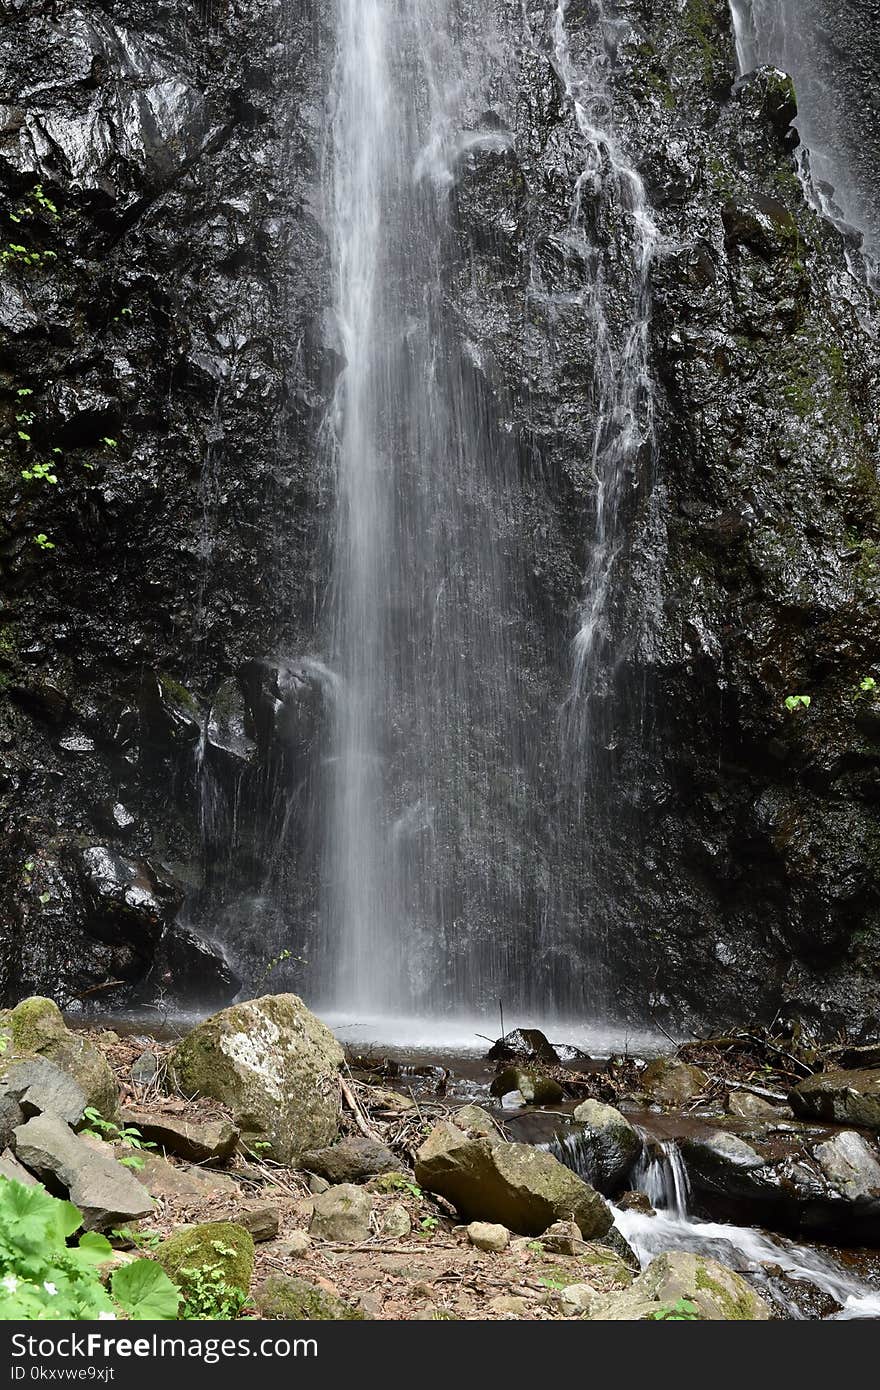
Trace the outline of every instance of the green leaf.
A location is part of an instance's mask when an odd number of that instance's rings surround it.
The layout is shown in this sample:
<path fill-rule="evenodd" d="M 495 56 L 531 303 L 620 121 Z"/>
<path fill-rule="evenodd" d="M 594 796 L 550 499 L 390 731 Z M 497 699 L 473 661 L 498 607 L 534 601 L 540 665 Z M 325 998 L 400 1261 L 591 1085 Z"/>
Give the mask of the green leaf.
<path fill-rule="evenodd" d="M 133 1320 L 175 1320 L 181 1297 L 180 1291 L 172 1282 L 161 1266 L 150 1260 L 144 1259 L 132 1262 L 116 1271 L 111 1282 L 112 1295 L 126 1314 Z"/>
<path fill-rule="evenodd" d="M 96 1266 L 104 1263 L 114 1255 L 113 1247 L 105 1236 L 96 1232 L 86 1232 L 80 1238 L 77 1249 L 84 1258 L 84 1262 Z"/>
<path fill-rule="evenodd" d="M 51 893 L 45 892 L 40 894 L 38 899 L 41 904 L 45 905 L 49 903 L 51 899 Z"/>

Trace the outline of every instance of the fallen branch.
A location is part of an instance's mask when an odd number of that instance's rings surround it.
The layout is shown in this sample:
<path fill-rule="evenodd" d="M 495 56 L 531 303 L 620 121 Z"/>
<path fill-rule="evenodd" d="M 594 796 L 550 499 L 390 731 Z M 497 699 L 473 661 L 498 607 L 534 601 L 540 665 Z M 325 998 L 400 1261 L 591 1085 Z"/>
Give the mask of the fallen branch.
<path fill-rule="evenodd" d="M 352 1089 L 341 1074 L 339 1079 L 342 1095 L 353 1115 L 358 1128 L 365 1137 L 378 1143 L 382 1142 L 379 1135 L 370 1125 Z"/>

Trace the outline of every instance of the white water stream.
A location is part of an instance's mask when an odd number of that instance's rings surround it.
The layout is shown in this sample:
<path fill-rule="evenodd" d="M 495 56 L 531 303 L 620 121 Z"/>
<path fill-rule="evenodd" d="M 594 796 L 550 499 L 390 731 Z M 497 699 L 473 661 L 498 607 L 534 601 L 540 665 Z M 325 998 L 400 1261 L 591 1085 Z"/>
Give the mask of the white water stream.
<path fill-rule="evenodd" d="M 880 1293 L 844 1270 L 834 1259 L 820 1252 L 778 1237 L 774 1238 L 754 1228 L 698 1220 L 690 1214 L 688 1174 L 676 1144 L 666 1143 L 643 1160 L 633 1176 L 633 1186 L 646 1194 L 655 1210 L 654 1216 L 632 1210 L 615 1209 L 615 1224 L 639 1257 L 643 1268 L 662 1251 L 683 1250 L 706 1255 L 749 1277 L 769 1297 L 782 1305 L 791 1318 L 803 1319 L 798 1303 L 775 1283 L 770 1291 L 774 1270 L 781 1270 L 786 1279 L 815 1286 L 842 1306 L 835 1319 L 880 1319 Z"/>

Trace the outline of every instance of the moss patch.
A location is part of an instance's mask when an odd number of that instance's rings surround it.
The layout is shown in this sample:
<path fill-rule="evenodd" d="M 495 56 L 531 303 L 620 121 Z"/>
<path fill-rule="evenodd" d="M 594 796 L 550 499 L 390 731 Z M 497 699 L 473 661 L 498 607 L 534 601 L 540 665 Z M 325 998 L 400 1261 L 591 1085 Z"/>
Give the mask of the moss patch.
<path fill-rule="evenodd" d="M 247 1295 L 252 1278 L 254 1261 L 254 1242 L 250 1233 L 239 1225 L 229 1222 L 214 1222 L 195 1226 L 174 1234 L 159 1247 L 155 1257 L 165 1271 L 187 1297 L 214 1285 L 219 1292 L 223 1287 Z"/>
<path fill-rule="evenodd" d="M 263 1317 L 267 1319 L 279 1319 L 291 1321 L 310 1320 L 364 1320 L 363 1312 L 353 1308 L 342 1300 L 304 1279 L 281 1276 L 270 1276 L 257 1291 L 254 1300 Z"/>

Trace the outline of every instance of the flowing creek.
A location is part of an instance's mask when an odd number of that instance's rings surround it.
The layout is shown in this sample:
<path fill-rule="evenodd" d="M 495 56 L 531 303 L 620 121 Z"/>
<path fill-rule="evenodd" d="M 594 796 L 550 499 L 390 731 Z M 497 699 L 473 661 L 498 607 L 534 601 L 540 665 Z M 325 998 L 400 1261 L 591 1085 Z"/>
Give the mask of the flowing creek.
<path fill-rule="evenodd" d="M 675 1139 L 667 1137 L 671 1132 L 709 1130 L 715 1117 L 669 1115 L 641 1110 L 627 1115 L 642 1134 L 645 1149 L 630 1175 L 631 1190 L 645 1194 L 654 1213 L 613 1205 L 616 1226 L 645 1268 L 659 1252 L 683 1250 L 708 1256 L 747 1277 L 784 1318 L 795 1320 L 880 1320 L 880 1253 L 875 1249 L 839 1247 L 796 1240 L 750 1225 L 707 1219 L 691 1190 L 687 1169 Z M 471 1055 L 428 1046 L 395 1053 L 402 1071 L 391 1084 L 410 1094 L 436 1099 L 438 1088 L 452 1106 L 465 1102 L 484 1106 L 506 1127 L 512 1139 L 546 1147 L 587 1181 L 590 1177 L 589 1153 L 571 1123 L 572 1102 L 553 1107 L 506 1108 L 488 1093 L 495 1067 L 472 1050 Z M 369 1056 L 384 1056 L 384 1047 L 371 1046 Z"/>

